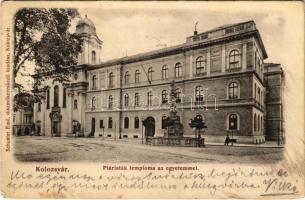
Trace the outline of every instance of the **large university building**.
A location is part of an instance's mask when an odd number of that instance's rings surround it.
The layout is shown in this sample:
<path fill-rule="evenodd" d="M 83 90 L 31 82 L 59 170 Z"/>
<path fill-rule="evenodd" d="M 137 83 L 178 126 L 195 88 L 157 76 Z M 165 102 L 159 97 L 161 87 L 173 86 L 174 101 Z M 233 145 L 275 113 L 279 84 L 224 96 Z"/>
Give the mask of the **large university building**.
<path fill-rule="evenodd" d="M 177 96 L 177 108 L 183 128 L 184 136 L 195 136 L 194 130 L 189 126 L 190 120 L 199 114 L 204 118 L 207 127 L 202 135 L 206 142 L 223 142 L 227 134 L 232 135 L 240 143 L 261 143 L 267 140 L 276 140 L 283 137 L 282 124 L 282 105 L 281 96 L 283 73 L 280 64 L 267 64 L 263 62 L 267 55 L 264 45 L 254 21 L 250 21 L 223 26 L 201 33 L 194 32 L 194 35 L 187 37 L 185 43 L 176 46 L 102 62 L 100 57 L 103 43 L 97 35 L 94 24 L 87 16 L 78 22 L 76 29 L 76 34 L 80 34 L 84 39 L 83 50 L 79 57 L 79 64 L 74 69 L 71 81 L 63 84 L 48 79 L 42 85 L 39 93 L 46 97 L 39 103 L 35 103 L 33 120 L 40 134 L 48 136 L 62 136 L 79 135 L 109 138 L 142 138 L 142 132 L 147 136 L 163 136 L 165 129 L 163 121 L 169 113 L 169 100 L 170 85 L 174 80 Z M 142 126 L 142 120 L 149 121 L 148 125 Z"/>

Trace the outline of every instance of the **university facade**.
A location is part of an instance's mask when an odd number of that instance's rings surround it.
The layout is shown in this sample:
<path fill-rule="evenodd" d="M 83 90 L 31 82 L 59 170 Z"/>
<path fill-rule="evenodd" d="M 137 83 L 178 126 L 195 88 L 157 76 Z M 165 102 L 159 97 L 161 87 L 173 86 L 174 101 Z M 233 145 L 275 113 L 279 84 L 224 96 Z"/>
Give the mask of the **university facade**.
<path fill-rule="evenodd" d="M 41 102 L 34 105 L 33 121 L 41 135 L 52 136 L 68 136 L 79 135 L 109 138 L 139 138 L 143 136 L 163 136 L 165 129 L 163 121 L 169 113 L 169 98 L 170 86 L 174 80 L 177 96 L 176 102 L 178 114 L 183 125 L 183 132 L 185 136 L 195 136 L 194 130 L 189 126 L 190 120 L 199 114 L 204 118 L 207 128 L 202 135 L 206 142 L 223 142 L 226 136 L 231 135 L 241 143 L 261 143 L 267 140 L 283 139 L 282 94 L 283 71 L 279 64 L 264 63 L 267 54 L 263 43 L 254 21 L 250 21 L 224 26 L 202 33 L 195 31 L 194 35 L 187 37 L 183 44 L 149 52 L 107 61 L 101 63 L 100 56 L 103 43 L 96 34 L 94 23 L 87 16 L 78 22 L 75 32 L 84 38 L 83 50 L 79 57 L 79 64 L 73 67 L 73 74 L 69 83 L 53 83 L 51 79 L 44 81 L 37 93 L 44 96 Z M 142 126 L 143 119 L 149 121 L 150 126 Z"/>

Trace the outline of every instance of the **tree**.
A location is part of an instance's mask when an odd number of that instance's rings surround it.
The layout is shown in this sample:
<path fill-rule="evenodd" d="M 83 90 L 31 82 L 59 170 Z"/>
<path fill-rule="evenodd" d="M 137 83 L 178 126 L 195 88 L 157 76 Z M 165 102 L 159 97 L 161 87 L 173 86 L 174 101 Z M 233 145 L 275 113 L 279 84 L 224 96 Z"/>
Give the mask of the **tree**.
<path fill-rule="evenodd" d="M 79 15 L 78 11 L 75 9 L 59 9 L 23 8 L 18 11 L 15 16 L 14 52 L 14 76 L 16 77 L 20 69 L 25 67 L 26 61 L 30 61 L 35 62 L 35 73 L 53 74 L 57 74 L 57 80 L 67 80 L 67 75 L 70 73 L 69 66 L 77 64 L 77 57 L 81 49 L 82 40 L 78 35 L 72 34 L 69 31 L 72 20 Z M 38 76 L 41 78 L 46 78 L 46 76 Z"/>

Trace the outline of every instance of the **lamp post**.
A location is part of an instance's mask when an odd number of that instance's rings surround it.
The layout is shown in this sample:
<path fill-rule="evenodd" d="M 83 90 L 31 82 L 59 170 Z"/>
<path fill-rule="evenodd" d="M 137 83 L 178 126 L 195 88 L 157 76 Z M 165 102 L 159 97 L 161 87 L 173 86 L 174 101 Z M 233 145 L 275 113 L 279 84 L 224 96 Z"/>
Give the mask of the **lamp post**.
<path fill-rule="evenodd" d="M 233 129 L 232 132 L 232 139 L 231 146 L 233 146 Z"/>
<path fill-rule="evenodd" d="M 141 118 L 142 124 L 142 128 L 141 133 L 142 133 L 141 137 L 142 145 L 143 143 L 143 129 L 144 117 Z"/>

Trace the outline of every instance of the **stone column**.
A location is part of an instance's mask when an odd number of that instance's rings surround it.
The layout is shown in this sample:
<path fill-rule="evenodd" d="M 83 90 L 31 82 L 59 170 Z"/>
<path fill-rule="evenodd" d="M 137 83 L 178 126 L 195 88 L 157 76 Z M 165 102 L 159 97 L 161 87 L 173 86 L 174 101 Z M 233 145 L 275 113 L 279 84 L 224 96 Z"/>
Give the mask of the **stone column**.
<path fill-rule="evenodd" d="M 226 64 L 226 53 L 225 48 L 223 45 L 221 52 L 221 72 L 225 72 Z"/>
<path fill-rule="evenodd" d="M 41 133 L 43 136 L 46 135 L 45 132 L 45 123 L 46 125 L 45 120 L 46 106 L 44 98 L 42 101 L 41 110 L 41 115 L 40 113 L 41 117 Z"/>
<path fill-rule="evenodd" d="M 83 100 L 83 96 L 82 92 L 79 92 L 78 95 L 78 102 L 79 100 L 78 106 L 79 104 L 78 111 L 78 115 L 79 115 L 78 117 L 79 121 L 81 124 L 81 132 L 83 132 L 84 123 L 83 122 L 83 113 L 85 110 L 86 104 L 85 106 Z"/>
<path fill-rule="evenodd" d="M 189 65 L 190 63 L 190 70 L 189 68 L 190 73 L 190 77 L 193 77 L 193 53 L 194 52 L 190 51 L 190 60 Z"/>
<path fill-rule="evenodd" d="M 67 102 L 71 102 L 67 105 L 68 111 L 68 132 L 71 133 L 72 133 L 72 116 L 73 112 L 72 114 L 74 108 L 73 101 L 73 93 L 71 92 L 69 92 L 68 98 L 70 98 L 70 101 Z"/>
<path fill-rule="evenodd" d="M 207 56 L 206 55 L 207 67 L 207 74 L 209 77 L 210 73 L 210 56 L 211 58 L 210 53 L 210 49 L 208 49 Z"/>
<path fill-rule="evenodd" d="M 247 53 L 247 44 L 245 43 L 243 43 L 242 50 L 242 70 L 245 71 L 246 69 L 247 61 L 246 63 Z"/>

